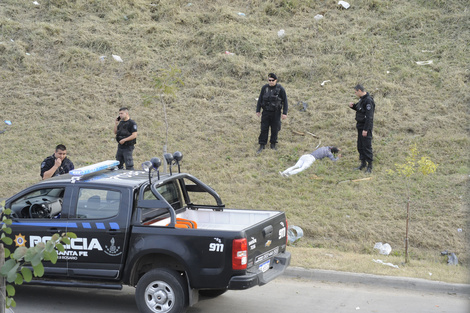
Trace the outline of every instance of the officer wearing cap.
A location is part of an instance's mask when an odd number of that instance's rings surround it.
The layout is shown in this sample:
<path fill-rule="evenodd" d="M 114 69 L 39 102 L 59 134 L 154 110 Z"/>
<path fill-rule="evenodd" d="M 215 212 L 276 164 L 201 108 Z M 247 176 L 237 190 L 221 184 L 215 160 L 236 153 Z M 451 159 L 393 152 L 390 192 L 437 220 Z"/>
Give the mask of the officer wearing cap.
<path fill-rule="evenodd" d="M 281 85 L 277 83 L 277 76 L 273 73 L 268 73 L 268 84 L 265 84 L 262 88 L 258 100 L 256 110 L 256 115 L 261 118 L 261 131 L 258 140 L 260 146 L 257 152 L 258 154 L 264 150 L 268 140 L 269 128 L 271 129 L 270 148 L 276 150 L 277 139 L 280 128 L 281 118 L 283 119 L 287 118 L 288 106 L 287 96 L 285 90 Z"/>
<path fill-rule="evenodd" d="M 355 94 L 360 100 L 356 103 L 350 102 L 349 107 L 356 111 L 356 127 L 358 132 L 357 147 L 361 164 L 355 170 L 361 170 L 367 167 L 366 172 L 371 174 L 372 170 L 373 155 L 372 144 L 372 137 L 373 123 L 375 107 L 375 103 L 371 95 L 365 91 L 362 85 L 359 84 L 354 87 Z"/>
<path fill-rule="evenodd" d="M 44 160 L 41 164 L 41 169 L 40 174 L 43 179 L 46 179 L 51 177 L 60 175 L 65 174 L 74 169 L 74 165 L 71 160 L 67 158 L 67 151 L 65 145 L 61 144 L 56 146 L 54 154 L 44 159 Z"/>

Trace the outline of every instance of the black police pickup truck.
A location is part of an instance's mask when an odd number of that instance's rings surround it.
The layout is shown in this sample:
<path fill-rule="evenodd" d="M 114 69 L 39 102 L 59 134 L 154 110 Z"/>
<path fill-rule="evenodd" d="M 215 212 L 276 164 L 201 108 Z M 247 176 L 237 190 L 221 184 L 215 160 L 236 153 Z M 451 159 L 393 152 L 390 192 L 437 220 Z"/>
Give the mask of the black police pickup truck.
<path fill-rule="evenodd" d="M 179 171 L 182 154 L 177 151 L 174 155 L 166 154 L 164 159 L 169 166 L 169 172 L 161 175 L 158 169 L 161 164 L 160 159 L 154 158 L 149 162 L 144 163 L 145 170 L 139 171 L 116 170 L 116 161 L 106 161 L 74 170 L 68 174 L 41 181 L 6 200 L 5 207 L 12 209 L 13 249 L 20 246 L 31 247 L 42 241 L 48 241 L 54 233 L 73 232 L 78 236 L 66 248 L 65 252 L 59 252 L 59 259 L 56 264 L 45 262 L 45 276 L 40 279 L 34 279 L 32 283 L 45 285 L 120 289 L 124 285 L 136 286 L 135 297 L 139 312 L 183 312 L 198 301 L 199 294 L 210 297 L 218 296 L 228 290 L 239 290 L 265 284 L 282 274 L 290 262 L 290 253 L 286 252 L 287 238 L 287 222 L 284 212 L 271 211 L 231 209 L 225 208 L 218 194 L 210 187 L 191 175 Z M 178 173 L 172 173 L 172 165 L 178 164 Z"/>

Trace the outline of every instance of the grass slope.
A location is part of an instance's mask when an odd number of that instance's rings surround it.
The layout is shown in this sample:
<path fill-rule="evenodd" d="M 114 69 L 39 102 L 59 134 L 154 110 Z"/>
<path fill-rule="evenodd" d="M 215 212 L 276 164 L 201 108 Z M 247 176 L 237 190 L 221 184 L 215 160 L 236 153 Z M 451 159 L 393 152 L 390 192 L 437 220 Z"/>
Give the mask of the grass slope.
<path fill-rule="evenodd" d="M 395 164 L 404 162 L 410 144 L 416 143 L 421 153 L 440 165 L 432 176 L 415 178 L 412 185 L 410 248 L 412 260 L 424 260 L 445 268 L 445 260 L 438 255 L 442 250 L 456 251 L 464 271 L 468 264 L 469 101 L 469 15 L 466 2 L 457 0 L 416 0 L 412 1 L 354 0 L 348 10 L 339 9 L 336 1 L 292 0 L 209 1 L 75 0 L 42 0 L 37 6 L 30 1 L 2 0 L 0 4 L 0 49 L 1 119 L 14 122 L 0 137 L 0 197 L 8 197 L 39 180 L 39 164 L 60 142 L 65 144 L 76 167 L 115 157 L 116 144 L 111 129 L 119 107 L 128 105 L 140 128 L 135 154 L 136 165 L 161 153 L 166 139 L 162 106 L 159 101 L 145 101 L 150 96 L 159 97 L 152 83 L 169 67 L 181 68 L 184 85 L 179 87 L 176 98 L 165 96 L 169 126 L 169 151 L 181 150 L 184 154 L 183 169 L 210 183 L 221 195 L 228 207 L 285 210 L 290 224 L 302 227 L 306 236 L 296 245 L 301 249 L 322 248 L 345 253 L 371 254 L 375 241 L 389 242 L 393 248 L 393 257 L 403 257 L 404 250 L 406 190 L 403 180 L 386 174 Z M 256 155 L 259 122 L 254 113 L 257 98 L 267 73 L 274 71 L 286 89 L 290 103 L 289 119 L 283 123 L 278 150 Z M 359 81 L 374 95 L 377 104 L 373 145 L 376 157 L 373 177 L 370 181 L 350 182 L 368 176 L 351 170 L 357 163 L 354 113 L 346 105 L 355 100 L 352 88 Z M 319 143 L 314 137 L 297 135 L 291 131 L 311 132 L 321 137 L 322 145 L 336 145 L 343 149 L 343 159 L 335 164 L 327 160 L 317 161 L 311 169 L 289 179 L 282 178 L 277 172 L 293 164 L 301 154 L 314 148 Z M 301 101 L 308 102 L 307 112 L 301 112 L 296 104 Z M 415 62 L 433 60 L 431 65 L 419 65 Z M 121 56 L 123 63 L 114 61 L 112 54 Z M 285 37 L 277 37 L 280 29 L 285 29 Z M 320 21 L 312 18 L 318 14 L 325 16 Z"/>

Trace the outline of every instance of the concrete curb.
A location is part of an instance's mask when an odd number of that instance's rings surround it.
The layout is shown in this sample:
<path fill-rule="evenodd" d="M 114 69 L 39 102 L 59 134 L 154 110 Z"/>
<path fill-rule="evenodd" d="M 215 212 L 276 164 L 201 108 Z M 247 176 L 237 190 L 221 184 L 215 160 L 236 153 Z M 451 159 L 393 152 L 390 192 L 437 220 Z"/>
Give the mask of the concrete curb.
<path fill-rule="evenodd" d="M 403 289 L 441 293 L 460 294 L 470 294 L 470 284 L 455 284 L 437 281 L 431 281 L 423 279 L 402 277 L 384 276 L 347 272 L 343 272 L 328 270 L 308 269 L 297 267 L 288 267 L 283 276 L 306 279 L 317 281 L 354 284 L 361 284 L 384 287 L 391 288 Z"/>

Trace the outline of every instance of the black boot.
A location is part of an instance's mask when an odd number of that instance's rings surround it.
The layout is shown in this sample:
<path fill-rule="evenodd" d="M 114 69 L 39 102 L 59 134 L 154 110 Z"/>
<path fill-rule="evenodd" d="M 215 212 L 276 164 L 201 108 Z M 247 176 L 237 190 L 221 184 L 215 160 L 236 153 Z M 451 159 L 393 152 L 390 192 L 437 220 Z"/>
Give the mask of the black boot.
<path fill-rule="evenodd" d="M 264 144 L 260 144 L 260 146 L 258 150 L 257 151 L 258 154 L 262 152 L 265 148 L 265 145 Z"/>
<path fill-rule="evenodd" d="M 368 164 L 367 168 L 365 172 L 367 173 L 371 173 L 372 171 L 372 162 L 371 160 Z"/>
<path fill-rule="evenodd" d="M 365 160 L 361 160 L 361 162 L 360 166 L 359 166 L 353 169 L 355 170 L 359 170 L 359 171 L 365 168 L 366 166 L 366 162 Z"/>
<path fill-rule="evenodd" d="M 271 143 L 270 146 L 271 149 L 276 150 L 277 150 L 276 143 Z"/>

